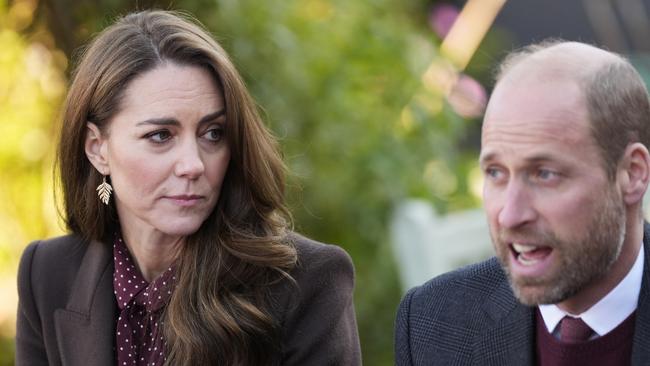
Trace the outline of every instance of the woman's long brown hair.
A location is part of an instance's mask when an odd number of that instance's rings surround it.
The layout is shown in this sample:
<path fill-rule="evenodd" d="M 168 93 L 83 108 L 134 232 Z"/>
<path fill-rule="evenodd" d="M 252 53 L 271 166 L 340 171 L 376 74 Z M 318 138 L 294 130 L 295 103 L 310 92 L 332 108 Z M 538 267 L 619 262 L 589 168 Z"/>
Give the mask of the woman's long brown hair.
<path fill-rule="evenodd" d="M 237 365 L 268 364 L 279 347 L 279 326 L 268 310 L 267 295 L 268 285 L 288 276 L 288 272 L 296 263 L 296 252 L 287 237 L 290 216 L 284 204 L 284 182 L 285 168 L 274 139 L 262 122 L 255 105 L 238 73 L 219 44 L 196 22 L 186 15 L 167 11 L 144 11 L 125 16 L 99 34 L 82 55 L 72 79 L 63 113 L 57 163 L 63 197 L 65 218 L 68 229 L 88 239 L 107 241 L 120 228 L 114 204 L 105 207 L 97 198 L 95 190 L 102 177 L 92 166 L 86 157 L 84 149 L 87 121 L 96 124 L 103 133 L 109 133 L 110 120 L 120 108 L 120 100 L 131 80 L 165 62 L 203 67 L 211 72 L 223 90 L 227 121 L 226 136 L 232 154 L 217 205 L 198 231 L 187 238 L 177 263 L 177 284 L 164 315 L 164 333 L 167 341 L 168 365 Z"/>

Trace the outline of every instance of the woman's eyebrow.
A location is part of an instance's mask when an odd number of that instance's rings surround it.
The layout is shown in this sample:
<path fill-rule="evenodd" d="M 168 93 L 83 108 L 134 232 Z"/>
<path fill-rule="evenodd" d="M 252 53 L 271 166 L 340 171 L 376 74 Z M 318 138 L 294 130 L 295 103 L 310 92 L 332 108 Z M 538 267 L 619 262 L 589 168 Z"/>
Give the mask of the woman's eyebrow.
<path fill-rule="evenodd" d="M 172 125 L 176 126 L 181 124 L 177 119 L 169 117 L 162 117 L 160 118 L 154 118 L 145 120 L 137 123 L 136 126 L 145 125 L 150 125 L 167 126 Z M 211 113 L 203 117 L 199 120 L 199 124 L 210 122 L 220 117 L 225 114 L 225 109 L 221 109 L 221 110 Z"/>
<path fill-rule="evenodd" d="M 223 108 L 223 109 L 207 115 L 203 117 L 199 120 L 199 124 L 212 121 L 224 115 L 225 115 L 225 108 Z"/>

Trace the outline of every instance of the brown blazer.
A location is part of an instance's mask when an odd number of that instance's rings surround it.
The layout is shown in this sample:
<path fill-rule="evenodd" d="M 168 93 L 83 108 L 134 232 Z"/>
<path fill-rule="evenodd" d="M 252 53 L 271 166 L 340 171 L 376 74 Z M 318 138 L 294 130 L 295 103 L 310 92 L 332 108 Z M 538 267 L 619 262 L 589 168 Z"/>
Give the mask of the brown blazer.
<path fill-rule="evenodd" d="M 85 242 L 77 236 L 70 235 L 32 243 L 25 249 L 20 264 L 18 276 L 19 302 L 17 320 L 16 349 L 16 365 L 76 365 L 111 366 L 115 364 L 114 340 L 117 308 L 112 285 L 113 263 L 111 246 L 100 242 Z M 278 365 L 361 365 L 359 341 L 353 303 L 354 270 L 350 257 L 339 247 L 319 243 L 296 235 L 294 240 L 298 253 L 298 265 L 291 273 L 298 285 L 298 290 L 287 281 L 278 285 L 272 313 L 282 326 L 283 335 L 281 352 L 278 356 Z"/>

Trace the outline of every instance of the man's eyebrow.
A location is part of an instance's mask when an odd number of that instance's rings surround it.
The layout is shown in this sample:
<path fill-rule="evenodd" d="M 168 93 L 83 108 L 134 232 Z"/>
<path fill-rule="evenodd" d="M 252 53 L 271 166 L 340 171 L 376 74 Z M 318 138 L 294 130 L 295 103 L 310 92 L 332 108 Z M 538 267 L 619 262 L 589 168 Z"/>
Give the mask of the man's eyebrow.
<path fill-rule="evenodd" d="M 542 162 L 555 161 L 559 159 L 551 154 L 539 153 L 541 154 L 537 154 L 527 157 L 525 157 L 524 160 L 529 163 L 538 163 Z M 479 156 L 479 165 L 482 165 L 486 163 L 495 159 L 499 155 L 495 152 L 489 152 Z"/>
<path fill-rule="evenodd" d="M 553 155 L 545 154 L 538 154 L 540 155 L 536 155 L 526 158 L 525 160 L 529 162 L 535 163 L 558 160 L 556 159 L 558 158 L 551 156 Z"/>
<path fill-rule="evenodd" d="M 180 125 L 179 121 L 174 118 L 163 117 L 161 118 L 154 118 L 145 120 L 137 123 L 136 126 L 147 125 L 170 126 L 176 126 Z M 211 113 L 203 117 L 199 120 L 199 124 L 201 124 L 214 121 L 225 114 L 225 109 L 221 109 L 221 110 Z"/>
<path fill-rule="evenodd" d="M 482 165 L 489 161 L 493 160 L 495 158 L 496 154 L 495 152 L 490 152 L 488 153 L 479 155 L 479 165 Z"/>

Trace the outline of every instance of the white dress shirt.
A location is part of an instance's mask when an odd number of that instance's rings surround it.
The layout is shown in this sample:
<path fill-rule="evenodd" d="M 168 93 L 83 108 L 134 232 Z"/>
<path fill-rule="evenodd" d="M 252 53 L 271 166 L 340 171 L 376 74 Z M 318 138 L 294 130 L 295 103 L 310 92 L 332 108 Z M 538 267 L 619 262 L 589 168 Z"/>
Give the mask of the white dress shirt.
<path fill-rule="evenodd" d="M 578 317 L 582 319 L 595 333 L 591 339 L 607 334 L 618 326 L 631 314 L 636 310 L 642 281 L 644 262 L 644 249 L 642 244 L 640 250 L 632 267 L 622 281 L 603 298 L 582 314 L 570 314 L 562 310 L 556 304 L 543 305 L 539 305 L 539 309 L 545 324 L 549 332 L 557 338 L 559 337 L 559 329 L 558 324 L 565 316 Z"/>

